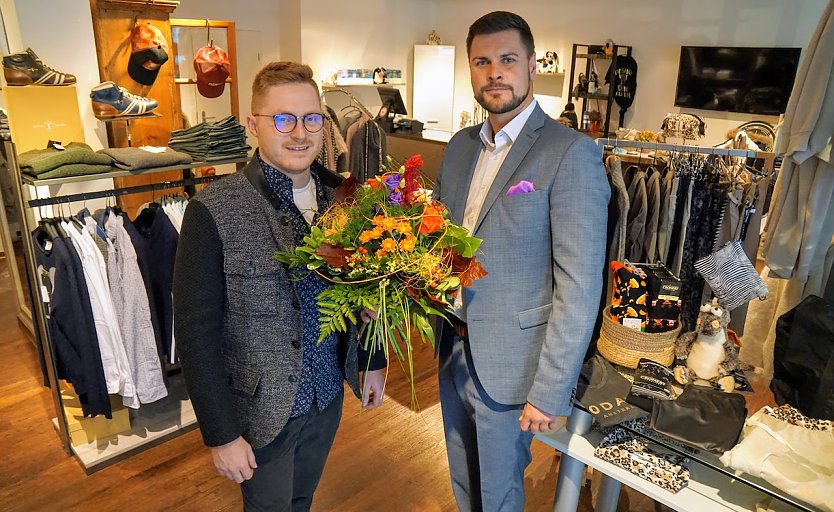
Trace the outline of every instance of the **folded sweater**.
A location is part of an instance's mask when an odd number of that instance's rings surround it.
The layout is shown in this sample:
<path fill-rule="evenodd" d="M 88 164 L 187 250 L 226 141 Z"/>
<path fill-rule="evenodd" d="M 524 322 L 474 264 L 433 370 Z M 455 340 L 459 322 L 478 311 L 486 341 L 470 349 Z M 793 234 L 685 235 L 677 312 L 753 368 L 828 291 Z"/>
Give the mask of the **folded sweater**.
<path fill-rule="evenodd" d="M 47 179 L 43 174 L 68 164 L 86 164 L 109 167 L 112 163 L 112 159 L 107 155 L 95 152 L 86 143 L 72 142 L 65 146 L 64 150 L 50 148 L 28 151 L 18 155 L 18 163 L 23 173 L 36 176 L 42 179 Z"/>
<path fill-rule="evenodd" d="M 192 161 L 191 156 L 185 153 L 166 148 L 164 152 L 154 152 L 143 149 L 139 147 L 132 147 L 128 148 L 110 148 L 101 150 L 98 152 L 112 158 L 116 167 L 130 171 L 158 167 L 162 167 L 188 163 Z"/>

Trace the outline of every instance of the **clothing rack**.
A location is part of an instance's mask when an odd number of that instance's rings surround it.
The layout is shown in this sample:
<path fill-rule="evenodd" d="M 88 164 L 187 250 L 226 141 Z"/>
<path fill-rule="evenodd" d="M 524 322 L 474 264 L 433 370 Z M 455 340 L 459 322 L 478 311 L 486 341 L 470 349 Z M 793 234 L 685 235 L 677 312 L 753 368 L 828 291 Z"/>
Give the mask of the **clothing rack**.
<path fill-rule="evenodd" d="M 213 163 L 201 162 L 132 171 L 115 169 L 107 173 L 40 180 L 21 174 L 18 163 L 16 145 L 6 140 L 1 146 L 13 183 L 23 236 L 23 246 L 27 283 L 31 291 L 30 305 L 36 341 L 44 357 L 46 376 L 50 387 L 55 412 L 54 423 L 64 449 L 68 454 L 76 456 L 86 473 L 90 474 L 111 464 L 173 437 L 197 428 L 196 418 L 181 380 L 169 383 L 168 403 L 156 402 L 149 415 L 131 414 L 131 430 L 118 435 L 118 440 L 105 438 L 89 444 L 72 445 L 57 367 L 57 360 L 48 323 L 48 313 L 38 278 L 39 274 L 34 247 L 30 234 L 36 226 L 35 212 L 37 207 L 125 195 L 209 182 L 220 178 L 224 175 L 197 177 L 162 182 L 164 174 L 160 174 L 159 181 L 142 185 L 32 199 L 31 194 L 45 186 L 58 186 L 70 183 L 99 181 L 119 177 L 157 174 L 161 172 L 189 169 L 216 164 L 243 164 L 247 158 L 231 159 Z"/>
<path fill-rule="evenodd" d="M 328 93 L 337 92 L 343 93 L 349 97 L 353 103 L 354 106 L 358 108 L 366 115 L 371 119 L 374 119 L 375 116 L 370 113 L 364 105 L 360 102 L 356 96 L 344 89 L 340 88 L 329 88 L 323 90 L 321 94 L 322 99 L 324 99 L 324 95 Z"/>
<path fill-rule="evenodd" d="M 634 141 L 611 138 L 601 138 L 596 140 L 603 157 L 614 148 L 618 147 L 645 150 L 664 151 L 672 153 L 722 157 L 751 158 L 756 160 L 755 169 L 744 165 L 752 173 L 759 176 L 753 179 L 754 186 L 760 187 L 753 197 L 753 203 L 748 203 L 743 214 L 744 221 L 741 238 L 744 242 L 744 252 L 755 266 L 758 246 L 758 231 L 755 237 L 744 238 L 748 223 L 754 215 L 758 215 L 756 222 L 760 222 L 761 217 L 764 213 L 763 206 L 766 202 L 766 194 L 761 188 L 767 189 L 771 181 L 775 162 L 775 153 L 748 149 L 736 149 L 698 146 L 692 145 Z M 731 325 L 738 333 L 742 334 L 746 313 L 746 307 L 740 307 L 734 314 Z M 670 232 L 668 241 L 685 233 L 687 238 L 691 234 L 687 232 L 683 232 L 678 229 Z M 647 164 L 653 161 L 651 155 L 647 156 L 641 152 L 639 156 L 646 158 Z M 667 264 L 675 261 L 670 253 Z M 690 276 L 685 277 L 682 272 L 679 277 L 684 280 L 689 279 Z M 687 274 L 691 274 L 691 265 L 687 265 Z M 701 243 L 698 252 L 703 253 L 703 243 Z M 685 243 L 686 238 L 677 241 L 681 244 Z M 633 164 L 634 155 L 629 155 Z M 615 156 L 625 156 L 615 153 L 611 153 Z M 665 213 L 660 210 L 661 219 Z M 670 266 L 675 274 L 679 272 Z M 703 213 L 696 210 L 697 216 Z M 698 258 L 705 255 L 699 253 Z M 688 198 L 685 204 L 690 204 Z M 690 304 L 694 301 L 690 297 Z M 724 219 L 722 213 L 720 219 Z M 682 258 L 679 252 L 678 258 Z M 717 237 L 717 233 L 712 234 Z"/>
<path fill-rule="evenodd" d="M 216 180 L 224 176 L 222 174 L 202 177 L 188 178 L 180 180 L 162 182 L 136 186 L 119 188 L 107 190 L 41 198 L 29 200 L 27 204 L 33 208 L 50 205 L 77 202 L 108 197 L 112 197 L 179 187 L 184 186 L 206 183 Z"/>

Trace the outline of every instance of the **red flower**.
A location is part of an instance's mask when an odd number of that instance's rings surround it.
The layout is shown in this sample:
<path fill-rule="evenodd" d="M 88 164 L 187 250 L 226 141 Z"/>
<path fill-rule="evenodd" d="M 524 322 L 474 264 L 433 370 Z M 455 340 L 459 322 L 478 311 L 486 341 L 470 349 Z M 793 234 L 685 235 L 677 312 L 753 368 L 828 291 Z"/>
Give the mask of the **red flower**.
<path fill-rule="evenodd" d="M 414 202 L 414 195 L 420 189 L 420 184 L 418 180 L 420 167 L 421 169 L 423 165 L 423 161 L 420 155 L 414 155 L 407 160 L 404 166 L 405 170 L 403 174 L 403 177 L 405 184 L 403 188 L 403 196 L 406 204 L 411 206 Z"/>
<path fill-rule="evenodd" d="M 411 170 L 416 171 L 423 167 L 424 163 L 421 155 L 417 154 L 412 156 L 408 159 L 404 165 L 407 172 Z"/>

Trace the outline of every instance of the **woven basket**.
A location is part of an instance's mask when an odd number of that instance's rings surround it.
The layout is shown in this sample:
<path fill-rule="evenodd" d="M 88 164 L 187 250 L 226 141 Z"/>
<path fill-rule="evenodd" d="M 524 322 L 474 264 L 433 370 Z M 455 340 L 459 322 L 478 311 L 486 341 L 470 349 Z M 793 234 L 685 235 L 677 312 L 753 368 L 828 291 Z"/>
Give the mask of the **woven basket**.
<path fill-rule="evenodd" d="M 680 323 L 675 330 L 661 333 L 647 333 L 626 327 L 611 318 L 610 311 L 610 305 L 603 312 L 603 322 L 597 347 L 599 353 L 612 363 L 631 368 L 636 368 L 640 358 L 646 358 L 667 366 L 671 365 L 674 360 L 675 344 L 681 329 Z"/>

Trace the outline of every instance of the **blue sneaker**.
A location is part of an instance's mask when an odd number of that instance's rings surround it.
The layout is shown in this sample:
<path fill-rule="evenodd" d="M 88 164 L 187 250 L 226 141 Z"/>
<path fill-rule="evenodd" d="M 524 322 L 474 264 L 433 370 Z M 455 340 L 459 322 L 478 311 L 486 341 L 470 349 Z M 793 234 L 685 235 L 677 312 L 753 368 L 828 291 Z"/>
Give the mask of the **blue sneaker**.
<path fill-rule="evenodd" d="M 133 116 L 145 114 L 155 109 L 158 105 L 156 100 L 132 94 L 126 89 L 115 84 L 114 82 L 108 81 L 95 86 L 91 91 L 90 95 L 94 114 L 97 118 L 104 118 Z"/>

